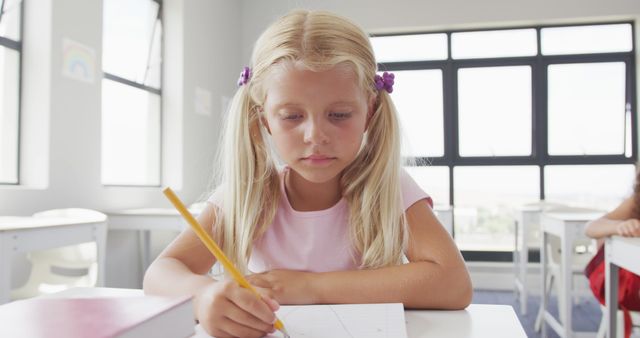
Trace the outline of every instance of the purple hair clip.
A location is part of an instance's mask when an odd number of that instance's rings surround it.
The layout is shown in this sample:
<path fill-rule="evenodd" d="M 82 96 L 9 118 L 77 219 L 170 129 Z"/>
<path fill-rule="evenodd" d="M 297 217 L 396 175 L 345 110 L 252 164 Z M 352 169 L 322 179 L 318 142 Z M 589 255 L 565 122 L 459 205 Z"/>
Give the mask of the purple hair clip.
<path fill-rule="evenodd" d="M 249 67 L 245 66 L 240 74 L 240 76 L 237 83 L 238 83 L 238 86 L 242 86 L 247 84 L 249 81 L 252 75 L 251 69 Z"/>
<path fill-rule="evenodd" d="M 375 87 L 378 91 L 383 89 L 387 91 L 388 93 L 392 93 L 393 92 L 393 88 L 395 75 L 392 73 L 387 72 L 383 72 L 382 76 L 376 74 L 374 78 L 374 81 Z"/>

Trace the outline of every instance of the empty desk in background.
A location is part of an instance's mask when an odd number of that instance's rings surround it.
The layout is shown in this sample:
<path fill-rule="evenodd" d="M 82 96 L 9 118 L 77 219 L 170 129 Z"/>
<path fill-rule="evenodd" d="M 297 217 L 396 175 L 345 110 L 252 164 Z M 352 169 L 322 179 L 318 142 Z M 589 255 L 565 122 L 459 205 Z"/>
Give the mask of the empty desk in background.
<path fill-rule="evenodd" d="M 131 209 L 107 212 L 109 223 L 109 230 L 122 230 L 137 231 L 140 236 L 142 242 L 141 246 L 142 274 L 146 270 L 151 262 L 150 252 L 151 248 L 150 241 L 150 234 L 152 230 L 166 230 L 179 232 L 188 226 L 186 222 L 175 208 L 144 208 L 142 209 Z M 202 209 L 188 209 L 196 218 Z"/>
<path fill-rule="evenodd" d="M 42 250 L 89 242 L 96 242 L 98 271 L 97 285 L 103 286 L 104 282 L 107 224 L 103 221 L 82 221 L 74 218 L 46 217 L 24 217 L 0 216 L 0 304 L 10 301 L 11 281 L 11 267 L 13 255 L 33 251 Z"/>
<path fill-rule="evenodd" d="M 545 324 L 549 324 L 551 328 L 564 338 L 574 337 L 575 333 L 572 329 L 572 290 L 571 286 L 572 282 L 572 258 L 575 240 L 581 238 L 586 238 L 584 231 L 586 223 L 603 215 L 605 213 L 596 211 L 564 212 L 551 212 L 542 212 L 540 220 L 542 244 L 540 252 L 541 262 L 541 270 L 542 298 L 541 302 L 542 320 L 542 332 L 541 337 L 546 337 Z M 560 237 L 560 249 L 561 253 L 560 262 L 560 272 L 563 276 L 560 288 L 563 291 L 558 296 L 560 304 L 560 297 L 564 297 L 564 308 L 559 309 L 560 316 L 566 320 L 562 324 L 547 311 L 546 286 L 548 256 L 546 248 L 549 242 L 548 235 L 554 235 Z"/>
<path fill-rule="evenodd" d="M 527 268 L 529 261 L 529 248 L 539 248 L 540 242 L 536 236 L 540 229 L 540 214 L 544 211 L 563 206 L 561 204 L 551 203 L 543 201 L 538 202 L 527 204 L 519 208 L 517 212 L 517 217 L 515 225 L 515 244 L 513 256 L 515 279 L 514 291 L 519 298 L 520 308 L 520 313 L 526 316 L 527 308 L 528 293 L 527 284 Z M 535 244 L 531 245 L 534 241 L 535 239 Z"/>
<path fill-rule="evenodd" d="M 521 315 L 526 315 L 527 301 L 528 297 L 527 282 L 527 267 L 529 259 L 529 244 L 532 226 L 539 226 L 540 215 L 542 208 L 538 206 L 524 206 L 518 211 L 515 229 L 515 247 L 513 255 L 514 269 L 515 271 L 514 292 L 519 296 L 520 310 Z"/>
<path fill-rule="evenodd" d="M 512 307 L 505 305 L 472 304 L 464 310 L 454 311 L 424 310 L 405 310 L 405 316 L 408 338 L 484 338 L 488 337 L 497 338 L 526 338 L 525 332 Z M 111 296 L 124 297 L 144 295 L 142 290 L 130 289 L 100 288 L 74 288 L 47 297 L 107 297 Z M 200 338 L 208 337 L 201 334 L 193 337 Z"/>
<path fill-rule="evenodd" d="M 618 280 L 619 268 L 623 268 L 637 275 L 640 275 L 640 238 L 627 238 L 616 236 L 605 239 L 605 260 L 606 264 L 605 281 L 606 312 L 602 315 L 606 316 L 607 324 L 607 333 L 606 337 L 617 337 L 616 332 L 619 328 L 616 327 L 617 323 L 618 299 Z"/>

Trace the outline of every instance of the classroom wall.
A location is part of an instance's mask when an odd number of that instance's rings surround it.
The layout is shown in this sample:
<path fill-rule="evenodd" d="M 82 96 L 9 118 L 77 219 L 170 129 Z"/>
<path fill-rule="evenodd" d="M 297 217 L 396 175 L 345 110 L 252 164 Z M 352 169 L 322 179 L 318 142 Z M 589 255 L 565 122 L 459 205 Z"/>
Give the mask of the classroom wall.
<path fill-rule="evenodd" d="M 24 154 L 21 170 L 24 186 L 0 186 L 0 214 L 25 215 L 44 209 L 75 206 L 109 210 L 125 208 L 169 205 L 161 193 L 161 187 L 104 187 L 100 181 L 100 142 L 102 11 L 102 0 L 26 0 L 22 95 L 22 143 Z M 232 96 L 238 71 L 228 64 L 236 64 L 240 54 L 240 42 L 230 28 L 236 27 L 240 14 L 238 2 L 230 0 L 165 0 L 165 38 L 163 112 L 165 116 L 164 134 L 169 140 L 162 155 L 165 161 L 164 184 L 170 183 L 186 202 L 196 201 L 208 185 L 217 141 L 223 97 Z M 96 79 L 91 83 L 70 79 L 62 74 L 63 39 L 71 39 L 95 51 Z M 195 114 L 196 87 L 211 94 L 211 116 Z"/>
<path fill-rule="evenodd" d="M 23 152 L 21 171 L 24 186 L 0 186 L 0 215 L 28 215 L 34 212 L 53 208 L 82 207 L 106 211 L 127 208 L 162 206 L 170 207 L 161 192 L 161 187 L 104 187 L 100 181 L 102 0 L 26 0 L 23 62 L 21 144 Z M 219 130 L 223 102 L 233 94 L 238 73 L 236 64 L 240 54 L 240 42 L 233 30 L 240 18 L 240 3 L 233 0 L 164 0 L 164 75 L 163 84 L 164 184 L 171 185 L 185 202 L 190 203 L 202 197 L 209 184 Z M 127 231 L 110 231 L 108 240 L 107 285 L 137 287 L 140 278 L 135 234 Z M 62 74 L 63 39 L 70 39 L 92 49 L 95 54 L 94 82 L 88 83 L 69 78 Z M 195 114 L 196 92 L 211 94 L 211 116 Z M 14 284 L 24 282 L 28 270 L 23 257 L 18 257 L 14 265 Z"/>

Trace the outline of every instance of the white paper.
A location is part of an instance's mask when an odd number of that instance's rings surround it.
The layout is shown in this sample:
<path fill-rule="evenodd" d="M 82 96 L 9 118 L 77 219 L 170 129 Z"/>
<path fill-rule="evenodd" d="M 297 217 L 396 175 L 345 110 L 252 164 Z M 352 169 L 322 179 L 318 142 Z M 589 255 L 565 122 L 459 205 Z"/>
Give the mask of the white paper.
<path fill-rule="evenodd" d="M 389 304 L 361 304 L 327 305 L 283 306 L 277 311 L 277 316 L 283 323 L 291 338 L 358 338 L 362 337 L 371 338 L 407 338 L 407 333 L 403 306 L 399 303 L 391 303 Z M 199 326 L 196 330 L 197 337 L 207 337 Z M 280 332 L 265 336 L 269 338 L 279 338 L 283 336 Z"/>

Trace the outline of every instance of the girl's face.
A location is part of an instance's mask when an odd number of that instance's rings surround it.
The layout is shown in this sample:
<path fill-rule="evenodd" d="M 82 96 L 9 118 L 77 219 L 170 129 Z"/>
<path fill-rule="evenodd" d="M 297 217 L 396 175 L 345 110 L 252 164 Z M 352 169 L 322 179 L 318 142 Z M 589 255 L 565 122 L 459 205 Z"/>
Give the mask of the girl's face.
<path fill-rule="evenodd" d="M 264 105 L 264 114 L 262 120 L 272 137 L 273 143 L 280 157 L 294 170 L 309 182 L 323 183 L 336 178 L 355 158 L 360 148 L 369 118 L 369 114 L 373 112 L 374 97 L 368 97 L 364 90 L 359 86 L 354 72 L 346 66 L 337 66 L 327 71 L 315 72 L 291 65 L 275 67 L 265 81 L 266 99 Z"/>

